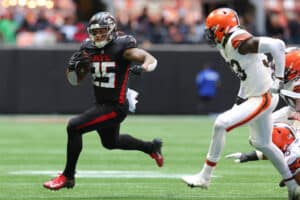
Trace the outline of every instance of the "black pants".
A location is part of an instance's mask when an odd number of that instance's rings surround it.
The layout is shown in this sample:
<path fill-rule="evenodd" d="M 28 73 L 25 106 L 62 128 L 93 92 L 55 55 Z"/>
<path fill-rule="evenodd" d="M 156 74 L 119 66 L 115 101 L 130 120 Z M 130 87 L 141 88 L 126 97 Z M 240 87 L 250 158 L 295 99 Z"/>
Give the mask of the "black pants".
<path fill-rule="evenodd" d="M 120 127 L 120 123 L 125 119 L 127 115 L 128 105 L 110 104 L 97 104 L 83 113 L 71 119 L 68 124 L 67 129 L 68 136 L 67 153 L 67 160 L 65 169 L 63 174 L 69 178 L 74 178 L 76 164 L 82 149 L 82 134 L 92 131 L 97 131 L 103 146 L 108 149 L 138 150 L 149 154 L 153 152 L 152 142 L 145 142 L 141 140 L 135 138 L 127 134 L 119 134 Z"/>

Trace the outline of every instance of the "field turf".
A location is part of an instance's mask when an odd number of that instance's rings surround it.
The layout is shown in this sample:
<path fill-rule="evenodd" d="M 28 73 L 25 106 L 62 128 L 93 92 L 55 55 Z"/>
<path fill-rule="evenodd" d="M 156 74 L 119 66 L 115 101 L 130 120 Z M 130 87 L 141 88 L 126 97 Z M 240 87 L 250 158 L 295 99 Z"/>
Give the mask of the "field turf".
<path fill-rule="evenodd" d="M 241 164 L 237 164 L 230 160 L 223 159 L 225 154 L 240 151 L 248 151 L 253 149 L 248 143 L 248 127 L 237 128 L 228 134 L 227 141 L 222 157 L 215 171 L 213 180 L 208 190 L 202 190 L 198 188 L 191 189 L 182 182 L 179 177 L 184 174 L 194 174 L 200 170 L 204 161 L 210 141 L 213 118 L 197 116 L 130 116 L 123 122 L 121 133 L 129 133 L 139 138 L 150 140 L 155 137 L 163 138 L 164 143 L 163 152 L 165 159 L 165 164 L 164 168 L 158 168 L 149 156 L 140 152 L 115 150 L 111 151 L 104 149 L 101 145 L 97 134 L 93 132 L 83 135 L 83 149 L 77 166 L 78 176 L 76 180 L 76 186 L 72 189 L 63 189 L 55 192 L 44 189 L 42 183 L 50 179 L 64 168 L 66 145 L 66 122 L 70 116 L 32 116 L 22 117 L 14 116 L 10 117 L 4 116 L 0 118 L 0 200 L 63 200 L 67 199 L 78 200 L 190 200 L 234 200 L 238 199 L 245 200 L 266 200 L 287 199 L 287 188 L 278 188 L 280 177 L 268 160 L 264 161 Z"/>

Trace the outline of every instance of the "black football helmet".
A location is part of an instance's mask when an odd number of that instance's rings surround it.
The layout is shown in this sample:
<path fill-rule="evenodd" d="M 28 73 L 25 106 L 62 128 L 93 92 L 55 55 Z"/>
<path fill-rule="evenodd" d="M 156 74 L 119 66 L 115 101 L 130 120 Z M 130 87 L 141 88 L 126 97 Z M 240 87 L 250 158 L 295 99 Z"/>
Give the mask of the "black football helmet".
<path fill-rule="evenodd" d="M 87 30 L 89 34 L 90 39 L 91 39 L 96 47 L 101 48 L 105 46 L 107 44 L 114 38 L 116 30 L 116 20 L 113 15 L 112 15 L 108 12 L 99 12 L 95 14 L 94 14 L 89 21 L 88 27 Z"/>

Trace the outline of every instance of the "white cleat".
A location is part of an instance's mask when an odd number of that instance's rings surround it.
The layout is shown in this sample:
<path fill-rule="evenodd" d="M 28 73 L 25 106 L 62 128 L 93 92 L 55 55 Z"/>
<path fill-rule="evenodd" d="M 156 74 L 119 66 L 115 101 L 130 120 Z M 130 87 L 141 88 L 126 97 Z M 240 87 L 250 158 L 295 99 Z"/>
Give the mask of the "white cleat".
<path fill-rule="evenodd" d="M 181 178 L 183 182 L 185 182 L 188 186 L 192 188 L 195 187 L 199 187 L 203 189 L 208 189 L 208 187 L 210 183 L 210 179 L 208 178 L 204 178 L 202 174 L 200 173 L 197 174 L 188 176 L 184 176 Z"/>
<path fill-rule="evenodd" d="M 300 200 L 300 186 L 298 186 L 294 187 L 292 190 L 288 190 L 288 200 Z"/>

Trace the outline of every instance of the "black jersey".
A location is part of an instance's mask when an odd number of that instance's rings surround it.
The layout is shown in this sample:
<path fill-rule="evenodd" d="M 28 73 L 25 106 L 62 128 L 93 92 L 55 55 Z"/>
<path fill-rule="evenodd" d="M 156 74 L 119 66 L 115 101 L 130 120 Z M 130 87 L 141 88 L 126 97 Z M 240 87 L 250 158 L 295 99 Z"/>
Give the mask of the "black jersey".
<path fill-rule="evenodd" d="M 130 61 L 123 58 L 123 54 L 126 49 L 133 48 L 137 46 L 136 41 L 133 36 L 127 35 L 118 36 L 105 46 L 102 48 L 98 48 L 94 46 L 91 40 L 86 40 L 81 46 L 80 50 L 84 50 L 88 53 L 91 58 L 92 62 L 92 66 L 91 71 L 93 80 L 94 90 L 95 95 L 97 103 L 113 103 L 124 104 L 126 101 L 126 97 L 128 77 L 129 71 Z"/>

